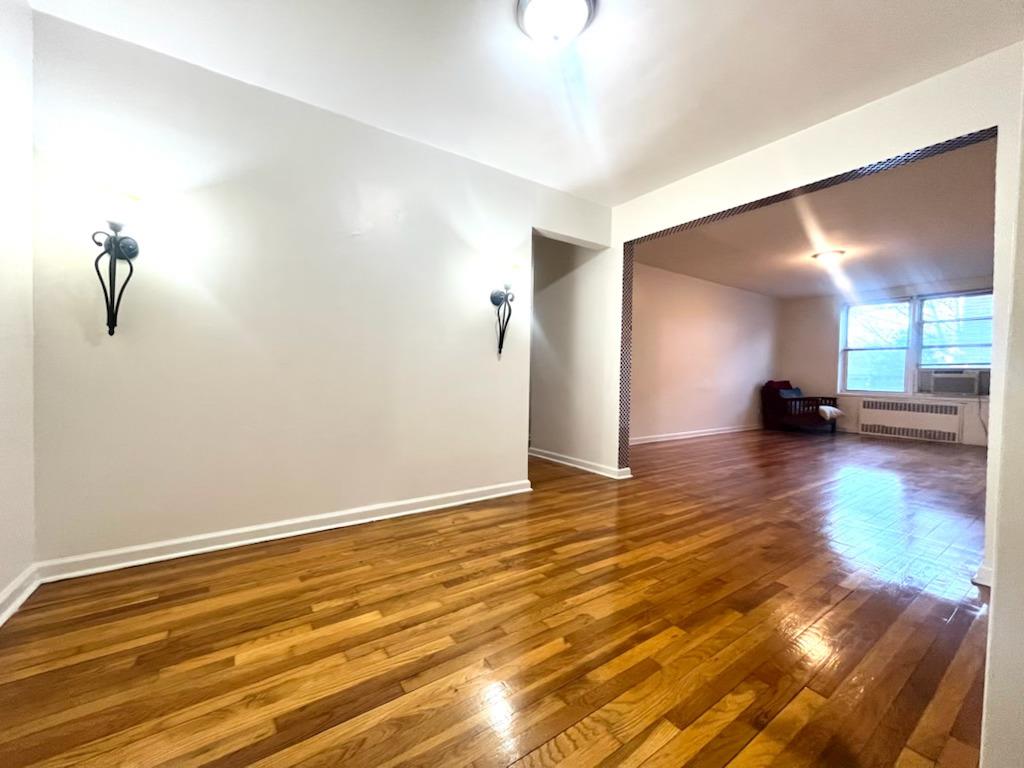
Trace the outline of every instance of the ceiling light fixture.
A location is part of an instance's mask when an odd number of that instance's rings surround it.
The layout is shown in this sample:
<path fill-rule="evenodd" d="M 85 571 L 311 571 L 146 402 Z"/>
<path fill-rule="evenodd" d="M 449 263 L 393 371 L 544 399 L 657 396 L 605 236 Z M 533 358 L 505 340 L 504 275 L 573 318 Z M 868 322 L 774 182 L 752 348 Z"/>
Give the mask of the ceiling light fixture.
<path fill-rule="evenodd" d="M 845 250 L 829 250 L 813 254 L 811 258 L 818 260 L 823 266 L 827 267 L 837 265 L 841 258 L 845 254 Z"/>
<path fill-rule="evenodd" d="M 596 13 L 596 0 L 517 0 L 517 18 L 519 26 L 524 33 L 533 40 L 544 45 L 562 46 L 569 43 L 583 32 L 592 21 Z"/>

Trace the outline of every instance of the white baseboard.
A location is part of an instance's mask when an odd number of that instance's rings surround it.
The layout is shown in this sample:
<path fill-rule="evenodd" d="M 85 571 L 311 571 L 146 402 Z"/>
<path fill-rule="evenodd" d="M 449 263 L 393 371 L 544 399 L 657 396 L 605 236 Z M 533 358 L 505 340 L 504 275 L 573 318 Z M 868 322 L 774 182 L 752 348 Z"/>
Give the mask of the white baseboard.
<path fill-rule="evenodd" d="M 620 469 L 576 458 L 537 448 L 529 448 L 529 455 L 542 459 L 565 465 L 618 480 L 628 479 L 632 477 L 630 469 L 626 468 Z"/>
<path fill-rule="evenodd" d="M 630 445 L 690 439 L 707 436 L 732 433 L 760 430 L 761 425 L 738 426 L 715 428 L 674 433 L 651 435 L 630 438 Z"/>
<path fill-rule="evenodd" d="M 0 592 L 0 627 L 6 622 L 41 583 L 38 577 L 36 564 L 31 564 Z"/>
<path fill-rule="evenodd" d="M 979 567 L 975 575 L 972 579 L 972 582 L 977 585 L 989 587 L 991 588 L 993 579 L 993 572 L 991 566 L 986 563 L 982 563 Z"/>
<path fill-rule="evenodd" d="M 37 583 L 45 583 L 160 561 L 353 525 L 451 507 L 531 491 L 529 480 L 514 482 L 404 500 L 363 506 L 340 511 L 150 543 L 37 562 L 34 567 Z"/>

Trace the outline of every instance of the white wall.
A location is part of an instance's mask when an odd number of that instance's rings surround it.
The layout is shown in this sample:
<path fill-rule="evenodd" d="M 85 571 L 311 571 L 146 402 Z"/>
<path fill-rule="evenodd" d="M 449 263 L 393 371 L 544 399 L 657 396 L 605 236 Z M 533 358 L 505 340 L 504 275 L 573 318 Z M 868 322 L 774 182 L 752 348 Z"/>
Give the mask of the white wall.
<path fill-rule="evenodd" d="M 522 490 L 527 478 L 530 276 L 527 265 L 513 279 L 519 293 L 503 357 L 497 358 L 491 290 L 501 284 L 511 260 L 529 265 L 532 227 L 607 246 L 610 211 L 595 205 L 151 52 L 45 17 L 36 18 L 37 76 L 38 237 L 36 249 L 36 399 L 39 557 L 49 559 L 280 521 L 374 504 L 474 489 Z M 135 278 L 125 294 L 117 336 L 107 337 L 89 233 L 103 225 L 105 190 L 142 196 L 125 229 L 142 245 Z"/>
<path fill-rule="evenodd" d="M 989 495 L 987 537 L 998 528 L 1003 562 L 996 562 L 983 751 L 983 761 L 992 768 L 1019 765 L 1024 749 L 1024 721 L 1020 691 L 1024 689 L 1024 666 L 1011 648 L 1023 632 L 1020 586 L 1024 581 L 1019 553 L 1024 550 L 1024 523 L 1019 500 L 1024 497 L 1024 433 L 1018 427 L 1024 420 L 1024 380 L 1024 277 L 1024 255 L 1019 255 L 1016 234 L 1020 212 L 1022 44 L 996 52 L 635 199 L 613 210 L 612 253 L 619 258 L 620 270 L 608 269 L 608 281 L 621 287 L 621 247 L 624 242 L 687 221 L 990 126 L 998 126 L 995 229 L 995 349 L 988 482 Z M 618 387 L 611 381 L 604 419 L 604 447 L 610 454 L 617 444 Z M 1000 569 L 1013 581 L 1012 598 L 1000 601 Z M 618 335 L 606 336 L 608 360 L 618 360 L 620 344 Z M 993 552 L 992 539 L 986 541 L 987 556 Z M 608 306 L 609 315 L 618 312 L 619 304 Z"/>
<path fill-rule="evenodd" d="M 773 298 L 636 263 L 634 270 L 633 291 L 632 383 L 631 440 L 645 442 L 657 439 L 756 427 L 760 423 L 759 387 L 773 376 L 778 302 Z"/>
<path fill-rule="evenodd" d="M 995 497 L 996 508 L 992 598 L 988 641 L 982 743 L 982 767 L 1022 766 L 1024 759 L 1024 663 L 1021 654 L 1021 639 L 1024 635 L 1024 474 L 1024 436 L 1020 427 L 1024 424 L 1024 236 L 1024 195 L 1019 195 L 1015 209 L 1005 211 L 1016 228 L 1016 243 L 1004 254 L 997 251 L 997 308 L 1002 304 L 1002 318 L 1008 331 L 1000 387 L 1007 397 L 993 411 L 994 428 L 990 444 L 999 443 L 1000 451 L 993 452 L 990 446 L 989 498 Z M 1020 179 L 1024 177 L 1024 158 L 1017 156 L 1017 179 L 1004 177 L 1004 182 L 1017 186 L 1003 189 L 1001 197 L 1012 197 L 1011 192 L 1020 190 Z M 1024 127 L 1024 95 L 1016 93 L 1017 142 Z"/>
<path fill-rule="evenodd" d="M 595 383 L 600 377 L 594 375 L 603 363 L 601 340 L 593 333 L 605 303 L 598 299 L 607 287 L 598 251 L 536 235 L 533 240 L 533 312 L 530 375 L 530 444 L 532 452 L 606 475 L 618 476 L 617 466 L 600 464 L 592 449 L 600 443 L 600 422 L 592 417 L 600 408 L 600 391 Z"/>
<path fill-rule="evenodd" d="M 0 620 L 23 596 L 26 583 L 21 579 L 33 560 L 33 396 L 31 190 L 32 186 L 32 83 L 33 51 L 31 11 L 23 0 L 0 0 L 0 100 L 3 104 L 3 117 L 0 121 L 0 303 Z"/>
<path fill-rule="evenodd" d="M 839 322 L 842 303 L 841 298 L 824 296 L 779 300 L 779 322 L 776 350 L 776 370 L 779 378 L 789 380 L 809 395 L 833 395 L 837 393 L 837 372 L 839 343 Z"/>

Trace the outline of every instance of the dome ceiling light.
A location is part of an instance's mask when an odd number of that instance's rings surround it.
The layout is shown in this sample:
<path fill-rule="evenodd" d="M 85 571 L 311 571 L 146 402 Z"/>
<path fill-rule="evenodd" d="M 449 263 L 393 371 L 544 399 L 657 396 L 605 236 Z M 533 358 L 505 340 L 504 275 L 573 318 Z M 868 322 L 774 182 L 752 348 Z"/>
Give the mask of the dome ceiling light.
<path fill-rule="evenodd" d="M 816 260 L 821 264 L 827 268 L 837 265 L 845 254 L 844 250 L 835 249 L 813 254 L 812 258 Z"/>
<path fill-rule="evenodd" d="M 568 44 L 582 33 L 592 21 L 596 13 L 596 0 L 517 0 L 517 21 L 522 31 L 534 41 L 544 45 L 561 46 Z"/>

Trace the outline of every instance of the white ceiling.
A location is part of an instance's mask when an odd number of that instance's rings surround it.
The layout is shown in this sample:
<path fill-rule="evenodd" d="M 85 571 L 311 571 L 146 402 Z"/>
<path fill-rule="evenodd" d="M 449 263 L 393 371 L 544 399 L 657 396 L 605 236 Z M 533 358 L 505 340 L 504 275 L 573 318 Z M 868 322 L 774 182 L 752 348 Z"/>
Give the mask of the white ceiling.
<path fill-rule="evenodd" d="M 792 297 L 870 292 L 884 288 L 952 283 L 973 278 L 991 278 L 993 270 L 996 143 L 994 139 L 859 179 L 637 245 L 636 258 L 639 262 L 715 282 L 778 297 Z M 840 268 L 849 285 L 826 270 L 810 255 L 829 249 L 845 249 Z"/>
<path fill-rule="evenodd" d="M 572 48 L 559 55 L 546 54 L 517 30 L 512 0 L 32 0 L 41 11 L 367 123 L 600 202 L 616 204 L 1024 38 L 1024 15 L 1017 0 L 599 0 L 597 19 Z"/>

